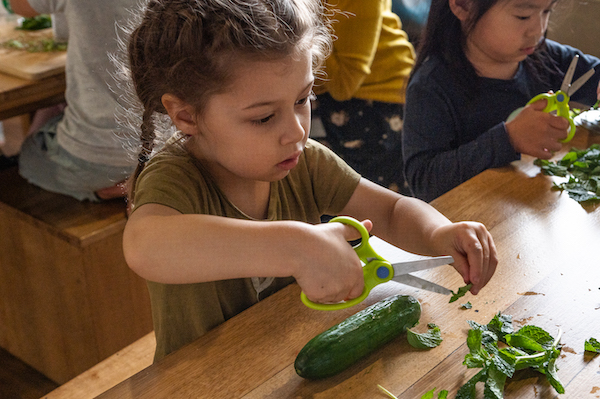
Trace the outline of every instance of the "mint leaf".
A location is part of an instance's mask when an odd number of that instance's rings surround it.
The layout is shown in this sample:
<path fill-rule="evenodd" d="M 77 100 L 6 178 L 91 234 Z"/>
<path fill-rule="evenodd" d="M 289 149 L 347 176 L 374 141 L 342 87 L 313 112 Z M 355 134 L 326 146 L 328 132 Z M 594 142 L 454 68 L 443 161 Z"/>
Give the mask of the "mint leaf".
<path fill-rule="evenodd" d="M 585 351 L 600 353 L 600 343 L 597 339 L 593 338 L 589 338 L 591 339 L 585 341 Z"/>
<path fill-rule="evenodd" d="M 472 286 L 472 284 L 466 284 L 468 285 L 459 288 L 457 292 L 451 291 L 453 295 L 452 296 L 449 302 L 450 303 L 454 302 L 465 295 L 470 289 Z"/>
<path fill-rule="evenodd" d="M 427 333 L 417 333 L 411 330 L 407 330 L 407 338 L 410 345 L 415 348 L 420 349 L 427 349 L 436 347 L 440 345 L 442 341 L 441 332 L 440 328 L 434 324 L 428 324 L 429 329 Z"/>

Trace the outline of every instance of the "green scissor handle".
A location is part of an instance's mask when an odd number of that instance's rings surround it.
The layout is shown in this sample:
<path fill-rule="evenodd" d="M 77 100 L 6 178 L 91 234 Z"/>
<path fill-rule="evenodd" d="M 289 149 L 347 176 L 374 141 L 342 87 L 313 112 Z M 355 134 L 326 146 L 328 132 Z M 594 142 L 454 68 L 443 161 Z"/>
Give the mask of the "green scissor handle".
<path fill-rule="evenodd" d="M 566 93 L 561 90 L 553 94 L 544 93 L 536 96 L 527 103 L 530 104 L 542 99 L 547 99 L 547 105 L 543 111 L 548 113 L 557 110 L 557 115 L 565 118 L 570 122 L 570 131 L 567 137 L 560 141 L 564 143 L 569 142 L 573 137 L 576 131 L 576 127 L 570 115 L 570 109 L 568 104 L 571 98 Z"/>
<path fill-rule="evenodd" d="M 339 216 L 330 220 L 330 222 L 337 222 L 349 225 L 357 229 L 361 235 L 361 242 L 354 249 L 360 259 L 365 265 L 363 268 L 364 282 L 365 282 L 363 291 L 361 295 L 351 300 L 335 303 L 317 303 L 308 299 L 304 292 L 301 293 L 301 299 L 304 304 L 309 307 L 316 310 L 339 310 L 353 306 L 363 301 L 368 295 L 373 288 L 379 284 L 389 281 L 394 275 L 394 270 L 391 264 L 376 253 L 369 243 L 369 234 L 365 227 L 357 220 L 353 218 L 344 216 Z"/>

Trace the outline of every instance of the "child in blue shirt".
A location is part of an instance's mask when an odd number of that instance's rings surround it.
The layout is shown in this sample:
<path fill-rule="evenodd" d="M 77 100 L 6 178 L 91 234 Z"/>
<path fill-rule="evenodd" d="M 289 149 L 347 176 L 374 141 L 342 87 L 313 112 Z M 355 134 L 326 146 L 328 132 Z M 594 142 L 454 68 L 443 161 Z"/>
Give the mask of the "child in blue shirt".
<path fill-rule="evenodd" d="M 416 197 L 430 201 L 486 169 L 504 166 L 520 158 L 521 153 L 548 160 L 561 146 L 560 140 L 567 137 L 569 122 L 564 118 L 542 112 L 546 105 L 545 99 L 529 105 L 511 122 L 505 122 L 510 114 L 538 94 L 559 89 L 566 71 L 575 55 L 580 56 L 573 82 L 591 68 L 596 68 L 596 74 L 572 96 L 571 100 L 588 105 L 596 103 L 600 71 L 600 60 L 571 47 L 545 39 L 548 20 L 556 2 L 552 0 L 486 0 L 482 1 L 462 0 L 434 0 L 425 32 L 407 91 L 403 137 L 404 169 L 407 181 Z"/>

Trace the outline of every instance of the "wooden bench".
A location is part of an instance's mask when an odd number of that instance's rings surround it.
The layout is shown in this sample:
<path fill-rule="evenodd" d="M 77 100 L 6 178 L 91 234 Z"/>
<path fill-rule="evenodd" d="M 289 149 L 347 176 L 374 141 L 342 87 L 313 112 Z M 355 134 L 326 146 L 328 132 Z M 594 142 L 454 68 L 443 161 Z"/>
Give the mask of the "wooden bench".
<path fill-rule="evenodd" d="M 48 192 L 31 185 L 19 176 L 16 167 L 0 171 L 0 346 L 59 384 L 63 384 L 150 332 L 152 327 L 149 297 L 145 282 L 127 267 L 122 250 L 122 234 L 126 219 L 126 207 L 123 199 L 98 203 L 80 202 L 70 197 Z"/>
<path fill-rule="evenodd" d="M 94 398 L 144 369 L 152 364 L 156 345 L 156 339 L 153 331 L 73 379 L 44 396 L 42 399 L 90 399 Z"/>

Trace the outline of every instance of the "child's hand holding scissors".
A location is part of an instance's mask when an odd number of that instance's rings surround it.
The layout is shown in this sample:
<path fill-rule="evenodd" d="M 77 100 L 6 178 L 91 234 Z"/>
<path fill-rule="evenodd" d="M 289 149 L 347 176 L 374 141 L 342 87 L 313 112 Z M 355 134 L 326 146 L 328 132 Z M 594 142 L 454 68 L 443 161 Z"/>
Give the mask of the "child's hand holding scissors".
<path fill-rule="evenodd" d="M 542 99 L 526 106 L 521 112 L 505 125 L 512 145 L 517 152 L 543 159 L 548 159 L 552 157 L 553 152 L 559 151 L 562 147 L 561 141 L 567 138 L 570 125 L 568 120 L 563 117 L 544 112 L 548 100 Z"/>
<path fill-rule="evenodd" d="M 324 223 L 308 227 L 312 230 L 310 234 L 315 240 L 306 245 L 302 245 L 303 251 L 303 261 L 297 262 L 298 266 L 293 275 L 305 294 L 311 301 L 320 303 L 329 302 L 333 303 L 357 297 L 363 292 L 364 280 L 361 263 L 355 252 L 347 242 L 360 238 L 360 234 L 355 228 L 339 223 Z M 371 221 L 366 220 L 361 223 L 369 232 L 372 227 Z"/>

